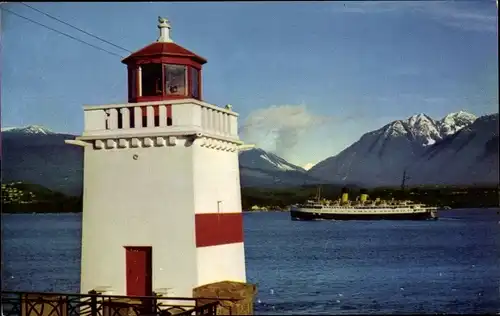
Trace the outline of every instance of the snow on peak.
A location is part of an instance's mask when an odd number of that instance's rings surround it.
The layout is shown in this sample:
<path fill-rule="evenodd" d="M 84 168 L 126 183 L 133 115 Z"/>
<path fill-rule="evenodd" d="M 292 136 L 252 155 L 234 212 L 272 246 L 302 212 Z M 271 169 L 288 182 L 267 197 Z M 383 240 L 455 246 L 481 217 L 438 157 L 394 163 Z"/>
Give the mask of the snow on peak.
<path fill-rule="evenodd" d="M 284 171 L 297 170 L 297 167 L 295 167 L 290 164 L 283 159 L 273 154 L 269 153 L 266 152 L 262 150 L 260 156 L 260 158 L 264 159 L 277 168 Z"/>
<path fill-rule="evenodd" d="M 55 133 L 50 130 L 42 126 L 36 125 L 28 125 L 30 126 L 20 127 L 12 127 L 2 128 L 1 131 L 4 132 L 16 133 L 25 134 L 35 134 L 44 135 L 53 134 Z"/>
<path fill-rule="evenodd" d="M 424 146 L 431 145 L 441 138 L 438 128 L 436 126 L 436 122 L 431 118 L 424 114 L 418 114 L 410 117 L 405 120 L 396 120 L 384 127 L 384 134 L 385 138 L 392 137 L 399 137 L 404 136 L 413 140 L 417 140 Z"/>
<path fill-rule="evenodd" d="M 406 121 L 409 130 L 412 135 L 414 139 L 419 139 L 423 146 L 428 146 L 434 144 L 437 140 L 441 139 L 441 135 L 438 127 L 435 120 L 424 114 L 419 114 L 410 117 Z"/>
<path fill-rule="evenodd" d="M 284 159 L 272 153 L 266 151 L 260 148 L 253 148 L 245 151 L 240 151 L 240 164 L 245 167 L 257 168 L 267 170 L 294 171 L 305 171 L 301 168 L 288 162 Z"/>
<path fill-rule="evenodd" d="M 455 133 L 474 122 L 477 118 L 476 116 L 470 113 L 463 111 L 451 113 L 442 118 L 439 122 L 440 131 L 443 137 L 450 135 Z"/>
<path fill-rule="evenodd" d="M 382 129 L 386 130 L 384 131 L 384 135 L 386 138 L 389 137 L 394 137 L 401 136 L 406 134 L 406 130 L 401 120 L 397 120 L 387 125 Z"/>
<path fill-rule="evenodd" d="M 453 112 L 445 116 L 442 120 L 443 121 L 447 119 L 465 119 L 474 120 L 477 118 L 474 114 L 461 110 L 457 112 Z"/>
<path fill-rule="evenodd" d="M 426 122 L 433 121 L 432 118 L 431 118 L 426 115 L 422 113 L 421 113 L 409 117 L 406 121 L 410 124 L 412 125 L 421 123 L 422 122 Z"/>
<path fill-rule="evenodd" d="M 405 136 L 413 140 L 417 140 L 422 146 L 427 146 L 432 145 L 445 137 L 455 133 L 474 122 L 477 116 L 464 111 L 454 112 L 449 114 L 439 121 L 433 119 L 425 114 L 422 113 L 410 116 L 405 120 L 397 120 L 392 122 L 384 127 L 383 131 L 385 138 Z"/>

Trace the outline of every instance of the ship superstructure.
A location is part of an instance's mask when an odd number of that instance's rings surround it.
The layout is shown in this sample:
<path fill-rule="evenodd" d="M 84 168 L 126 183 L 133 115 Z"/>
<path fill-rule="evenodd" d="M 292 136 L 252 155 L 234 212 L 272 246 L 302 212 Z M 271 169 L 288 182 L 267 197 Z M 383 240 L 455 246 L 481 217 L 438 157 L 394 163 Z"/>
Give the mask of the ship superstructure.
<path fill-rule="evenodd" d="M 393 199 L 389 201 L 378 198 L 374 200 L 370 200 L 367 193 L 363 191 L 356 201 L 349 200 L 348 191 L 344 188 L 340 199 L 332 201 L 321 198 L 319 189 L 315 200 L 309 200 L 302 204 L 294 205 L 290 208 L 290 213 L 292 220 L 319 220 L 323 219 L 338 220 L 434 220 L 438 218 L 438 212 L 439 208 L 435 206 L 430 206 L 420 203 L 415 203 L 409 200 L 401 201 Z"/>

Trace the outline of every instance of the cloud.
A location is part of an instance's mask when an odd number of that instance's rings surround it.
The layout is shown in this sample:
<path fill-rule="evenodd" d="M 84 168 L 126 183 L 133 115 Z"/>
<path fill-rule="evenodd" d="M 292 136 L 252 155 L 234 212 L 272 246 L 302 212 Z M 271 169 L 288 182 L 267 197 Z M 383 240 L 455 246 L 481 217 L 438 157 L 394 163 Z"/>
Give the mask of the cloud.
<path fill-rule="evenodd" d="M 273 151 L 278 155 L 286 159 L 293 151 L 300 141 L 302 135 L 313 128 L 319 127 L 330 121 L 333 118 L 322 116 L 318 116 L 310 113 L 305 105 L 274 105 L 267 108 L 256 110 L 250 113 L 241 126 L 239 132 L 243 140 L 249 143 L 253 143 L 262 148 Z"/>
<path fill-rule="evenodd" d="M 497 32 L 497 14 L 486 14 L 486 12 L 476 10 L 462 6 L 445 6 L 445 3 L 435 3 L 432 7 L 431 13 L 434 19 L 446 25 L 472 31 L 480 31 Z"/>
<path fill-rule="evenodd" d="M 307 163 L 302 167 L 306 170 L 308 170 L 312 168 L 315 164 L 316 163 Z"/>
<path fill-rule="evenodd" d="M 474 1 L 470 2 L 448 1 L 439 2 L 423 1 L 403 1 L 399 2 L 385 1 L 370 1 L 360 2 L 355 1 L 351 2 L 343 3 L 338 2 L 333 4 L 333 13 L 367 14 L 394 13 L 404 13 L 413 12 L 423 14 L 429 18 L 437 22 L 450 27 L 459 28 L 464 30 L 486 32 L 497 32 L 497 9 L 494 1 L 484 2 Z M 491 8 L 487 11 L 483 8 L 479 7 L 478 3 L 485 4 L 490 4 Z"/>

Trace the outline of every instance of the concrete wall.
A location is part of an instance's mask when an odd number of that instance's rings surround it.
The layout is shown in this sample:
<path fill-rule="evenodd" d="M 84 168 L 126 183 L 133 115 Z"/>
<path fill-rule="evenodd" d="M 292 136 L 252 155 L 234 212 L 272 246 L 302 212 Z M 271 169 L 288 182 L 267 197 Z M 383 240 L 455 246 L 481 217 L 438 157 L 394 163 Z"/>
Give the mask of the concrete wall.
<path fill-rule="evenodd" d="M 232 152 L 197 146 L 194 153 L 194 184 L 196 189 L 194 199 L 196 214 L 211 213 L 241 213 L 241 198 L 238 157 L 238 151 Z M 214 282 L 228 280 L 246 282 L 244 243 L 237 243 L 197 248 L 198 274 L 198 286 Z M 221 201 L 218 208 L 218 201 Z"/>
<path fill-rule="evenodd" d="M 218 208 L 217 201 L 223 201 L 219 204 L 220 212 L 230 213 L 241 212 L 241 198 L 238 157 L 238 151 L 231 152 L 200 146 L 198 145 L 194 147 L 194 154 L 193 159 L 194 167 L 193 171 L 195 192 L 194 201 L 195 210 L 197 214 L 204 213 L 218 213 Z M 196 144 L 199 144 L 197 140 Z"/>
<path fill-rule="evenodd" d="M 169 296 L 191 296 L 192 288 L 197 286 L 197 254 L 195 246 L 194 223 L 194 204 L 193 150 L 185 144 L 184 140 L 179 140 L 178 146 L 162 147 L 109 149 L 95 149 L 89 146 L 85 149 L 83 229 L 82 234 L 82 253 L 81 292 L 85 293 L 92 289 L 102 286 L 110 286 L 113 294 L 126 295 L 125 246 L 153 246 L 153 290 L 160 288 L 172 288 Z M 138 155 L 137 160 L 132 159 L 134 155 Z"/>
<path fill-rule="evenodd" d="M 221 281 L 229 281 L 246 282 L 244 243 L 236 243 L 198 248 L 197 247 L 198 270 L 198 285 L 203 285 Z"/>

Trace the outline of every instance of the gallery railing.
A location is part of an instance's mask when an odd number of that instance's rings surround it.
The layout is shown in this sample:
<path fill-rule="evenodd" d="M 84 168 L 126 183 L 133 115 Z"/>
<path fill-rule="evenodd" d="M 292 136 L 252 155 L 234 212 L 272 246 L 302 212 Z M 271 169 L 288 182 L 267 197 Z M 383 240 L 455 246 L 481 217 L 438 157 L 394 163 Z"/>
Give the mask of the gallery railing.
<path fill-rule="evenodd" d="M 151 316 L 158 316 L 177 315 L 181 316 L 194 315 L 216 315 L 219 302 L 215 301 L 207 304 L 200 304 L 199 302 L 203 298 L 187 298 L 152 296 L 147 297 L 102 295 L 97 293 L 83 294 L 43 293 L 1 291 L 1 312 L 2 316 L 71 316 L 75 315 L 90 316 L 134 316 L 138 315 Z"/>

